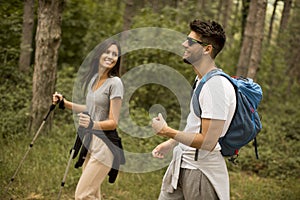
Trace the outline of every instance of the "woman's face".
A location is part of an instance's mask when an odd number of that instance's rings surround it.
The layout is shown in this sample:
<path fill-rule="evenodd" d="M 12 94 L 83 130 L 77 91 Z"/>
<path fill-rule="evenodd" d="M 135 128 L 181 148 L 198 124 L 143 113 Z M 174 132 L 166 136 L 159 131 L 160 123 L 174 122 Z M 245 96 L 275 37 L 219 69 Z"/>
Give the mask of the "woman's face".
<path fill-rule="evenodd" d="M 118 60 L 119 51 L 118 50 L 117 46 L 114 44 L 113 44 L 100 56 L 99 61 L 99 67 L 103 67 L 108 69 L 112 69 L 116 64 Z"/>

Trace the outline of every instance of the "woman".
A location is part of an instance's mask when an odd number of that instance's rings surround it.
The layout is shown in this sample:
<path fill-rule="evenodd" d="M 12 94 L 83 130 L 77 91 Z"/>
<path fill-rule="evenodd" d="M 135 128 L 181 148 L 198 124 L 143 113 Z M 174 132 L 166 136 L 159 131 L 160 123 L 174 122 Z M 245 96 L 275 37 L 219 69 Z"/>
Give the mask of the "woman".
<path fill-rule="evenodd" d="M 111 40 L 107 40 L 95 48 L 90 67 L 82 78 L 84 91 L 86 94 L 86 105 L 82 105 L 74 103 L 65 99 L 62 95 L 57 93 L 53 94 L 53 102 L 60 100 L 64 107 L 78 113 L 79 119 L 79 126 L 92 131 L 103 131 L 114 130 L 117 128 L 123 95 L 123 85 L 119 76 L 121 57 L 121 51 L 118 42 Z M 112 168 L 115 156 L 109 147 L 104 140 L 92 133 L 91 141 L 87 155 L 83 164 L 83 171 L 76 188 L 75 197 L 76 200 L 85 199 L 101 199 L 100 188 L 103 181 Z M 87 112 L 88 114 L 82 113 Z"/>

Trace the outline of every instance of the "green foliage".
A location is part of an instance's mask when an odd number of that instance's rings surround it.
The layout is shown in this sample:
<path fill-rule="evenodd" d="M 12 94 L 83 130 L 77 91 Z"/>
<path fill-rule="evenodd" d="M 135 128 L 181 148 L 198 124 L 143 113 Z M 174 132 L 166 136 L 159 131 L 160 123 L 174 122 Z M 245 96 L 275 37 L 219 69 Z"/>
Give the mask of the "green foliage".
<path fill-rule="evenodd" d="M 57 77 L 57 81 L 55 91 L 63 95 L 67 100 L 72 101 L 73 95 L 73 89 L 77 73 L 76 71 L 76 67 L 65 65 L 63 65 L 63 69 L 58 71 Z M 54 118 L 57 119 L 58 126 L 66 124 L 73 124 L 72 111 L 65 109 L 66 110 L 57 109 L 55 113 L 54 114 Z"/>
<path fill-rule="evenodd" d="M 26 128 L 28 124 L 29 118 L 29 110 L 32 93 L 31 94 L 32 81 L 29 77 L 21 73 L 12 73 L 12 66 L 3 66 L 2 64 L 1 68 L 0 91 L 1 106 L 3 109 L 0 115 L 0 137 L 4 138 L 8 137 L 13 134 L 23 134 L 27 132 Z"/>
<path fill-rule="evenodd" d="M 60 185 L 69 155 L 69 151 L 75 137 L 74 131 L 72 131 L 72 127 L 69 125 L 67 126 L 54 127 L 53 132 L 48 135 L 41 134 L 37 139 L 35 143 L 32 147 L 19 172 L 12 183 L 11 188 L 8 188 L 8 193 L 4 194 L 4 189 L 0 193 L 1 199 L 6 199 L 9 197 L 15 199 L 23 199 L 27 198 L 32 199 L 54 199 L 58 193 L 58 189 Z M 0 175 L 1 183 L 1 188 L 5 188 L 5 189 L 21 160 L 24 156 L 29 146 L 28 146 L 32 139 L 31 136 L 15 135 L 8 139 L 0 141 L 1 147 L 1 152 L 5 151 L 5 154 L 1 154 L 0 159 L 0 168 L 6 170 L 1 170 Z M 76 170 L 72 167 L 70 170 L 73 176 L 68 178 L 68 183 L 66 187 L 67 188 L 71 186 L 75 187 L 79 176 L 80 170 Z"/>
<path fill-rule="evenodd" d="M 63 64 L 71 64 L 78 70 L 80 65 L 85 57 L 93 48 L 104 40 L 122 31 L 122 16 L 123 4 L 116 0 L 106 1 L 80 0 L 74 0 L 70 1 L 67 1 L 63 15 L 62 26 L 62 42 L 60 48 L 59 67 Z"/>
<path fill-rule="evenodd" d="M 231 192 L 231 199 L 233 200 L 252 199 L 250 200 L 271 199 L 276 199 L 280 200 L 291 199 L 291 200 L 298 199 L 299 193 L 299 184 L 295 185 L 294 181 L 298 180 L 293 178 L 292 179 L 285 181 L 276 180 L 267 178 L 263 178 L 254 174 L 250 173 L 234 173 L 232 172 L 228 175 L 230 176 Z M 295 187 L 292 190 L 293 185 Z"/>
<path fill-rule="evenodd" d="M 71 0 L 73 1 L 67 1 L 63 14 L 62 27 L 61 26 L 62 32 L 62 40 L 61 45 L 59 49 L 59 63 L 71 63 L 78 68 L 83 58 L 82 52 L 86 46 L 82 40 L 83 37 L 87 34 L 88 30 L 89 23 L 87 12 L 82 5 L 82 1 Z"/>
<path fill-rule="evenodd" d="M 0 29 L 0 63 L 4 63 L 2 64 L 12 66 L 17 66 L 20 44 L 20 39 L 22 28 L 22 3 L 21 5 L 18 1 L 12 0 L 14 1 L 6 2 L 1 2 L 0 15 L 0 22 L 1 20 Z M 1 68 L 2 71 L 5 68 Z M 0 77 L 3 78 L 3 76 Z"/>
<path fill-rule="evenodd" d="M 82 40 L 84 48 L 86 54 L 93 49 L 93 48 L 104 40 L 111 37 L 116 34 L 122 32 L 122 25 L 123 20 L 122 16 L 124 5 L 116 0 L 112 0 L 110 1 L 105 1 L 100 3 L 96 1 L 88 1 L 84 4 L 83 8 L 86 13 L 88 17 L 89 24 L 88 29 L 89 30 Z"/>
<path fill-rule="evenodd" d="M 133 23 L 132 28 L 136 28 L 143 27 L 155 27 L 168 28 L 172 30 L 178 31 L 183 33 L 187 33 L 188 24 L 190 19 L 186 20 L 181 19 L 181 17 L 185 14 L 187 15 L 191 13 L 186 10 L 184 11 L 177 8 L 173 8 L 166 6 L 158 13 L 153 12 L 151 8 L 147 7 L 141 8 L 140 13 L 133 18 Z"/>

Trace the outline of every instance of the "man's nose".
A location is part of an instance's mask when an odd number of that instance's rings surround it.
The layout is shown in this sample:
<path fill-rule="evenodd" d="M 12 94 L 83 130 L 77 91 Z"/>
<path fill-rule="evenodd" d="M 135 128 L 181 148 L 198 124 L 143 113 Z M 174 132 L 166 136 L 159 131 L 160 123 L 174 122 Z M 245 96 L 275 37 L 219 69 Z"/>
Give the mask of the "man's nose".
<path fill-rule="evenodd" d="M 187 47 L 188 47 L 188 43 L 187 45 L 188 41 L 186 39 L 182 44 L 182 46 Z"/>

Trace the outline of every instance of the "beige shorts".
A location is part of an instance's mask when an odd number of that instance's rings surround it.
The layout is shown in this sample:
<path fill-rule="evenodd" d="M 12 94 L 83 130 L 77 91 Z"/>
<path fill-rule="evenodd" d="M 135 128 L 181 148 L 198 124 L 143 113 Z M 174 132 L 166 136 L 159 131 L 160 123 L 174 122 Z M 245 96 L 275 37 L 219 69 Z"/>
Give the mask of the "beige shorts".
<path fill-rule="evenodd" d="M 94 135 L 93 136 L 92 141 L 89 150 L 89 152 L 93 158 L 97 160 L 103 164 L 109 167 L 111 167 L 113 162 L 114 157 L 111 151 L 108 147 L 103 140 Z"/>

